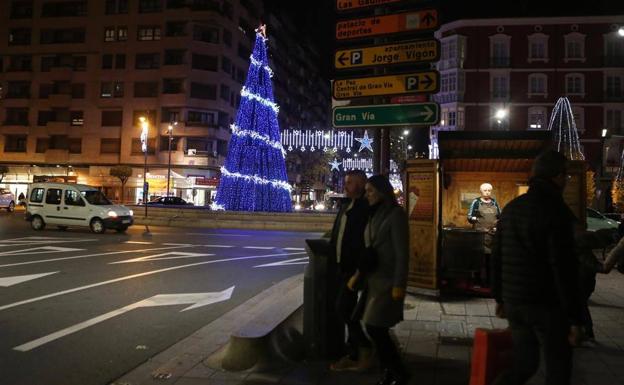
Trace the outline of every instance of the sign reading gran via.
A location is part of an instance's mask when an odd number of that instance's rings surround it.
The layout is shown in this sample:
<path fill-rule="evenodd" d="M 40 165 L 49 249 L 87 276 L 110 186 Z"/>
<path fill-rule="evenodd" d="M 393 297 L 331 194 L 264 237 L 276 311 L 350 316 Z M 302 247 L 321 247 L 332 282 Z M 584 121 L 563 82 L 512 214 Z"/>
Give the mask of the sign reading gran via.
<path fill-rule="evenodd" d="M 401 74 L 371 77 L 348 79 L 338 79 L 334 80 L 332 90 L 333 97 L 338 100 L 343 99 L 350 99 L 356 97 L 417 93 L 429 94 L 436 93 L 439 88 L 439 72 L 430 70 L 406 74 Z"/>
<path fill-rule="evenodd" d="M 439 105 L 436 103 L 416 103 L 412 104 L 376 105 L 344 107 L 337 107 L 333 109 L 333 126 L 337 128 L 355 127 L 413 125 L 434 125 L 438 123 L 439 119 Z"/>

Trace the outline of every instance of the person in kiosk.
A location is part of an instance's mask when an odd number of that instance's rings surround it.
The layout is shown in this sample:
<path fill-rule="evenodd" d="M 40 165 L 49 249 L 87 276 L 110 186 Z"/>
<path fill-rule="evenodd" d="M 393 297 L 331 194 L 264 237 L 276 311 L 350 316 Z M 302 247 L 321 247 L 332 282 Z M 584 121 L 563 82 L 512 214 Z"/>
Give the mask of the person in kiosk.
<path fill-rule="evenodd" d="M 491 196 L 493 188 L 491 184 L 487 183 L 483 183 L 480 187 L 481 196 L 474 199 L 468 211 L 468 221 L 472 224 L 474 229 L 485 232 L 483 242 L 484 242 L 482 267 L 480 275 L 480 285 L 489 287 L 490 275 L 490 260 L 492 240 L 496 230 L 496 224 L 501 213 L 500 207 L 495 199 Z"/>

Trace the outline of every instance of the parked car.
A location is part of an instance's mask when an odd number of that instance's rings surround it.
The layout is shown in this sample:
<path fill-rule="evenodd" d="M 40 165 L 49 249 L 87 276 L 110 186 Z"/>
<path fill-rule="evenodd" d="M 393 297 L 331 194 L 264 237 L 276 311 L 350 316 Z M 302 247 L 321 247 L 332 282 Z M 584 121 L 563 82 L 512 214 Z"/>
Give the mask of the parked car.
<path fill-rule="evenodd" d="M 15 197 L 13 193 L 9 190 L 0 188 L 0 208 L 4 208 L 9 212 L 13 212 L 15 208 Z"/>
<path fill-rule="evenodd" d="M 102 233 L 109 229 L 114 229 L 118 232 L 125 232 L 133 223 L 133 211 L 121 205 L 116 205 L 106 198 L 103 193 L 96 188 L 88 185 L 61 183 L 46 183 L 31 183 L 28 196 L 27 207 L 25 219 L 31 222 L 31 227 L 36 230 L 43 230 L 47 224 L 55 225 L 60 229 L 65 230 L 69 226 L 88 226 L 95 233 Z"/>
<path fill-rule="evenodd" d="M 193 203 L 185 201 L 185 200 L 179 197 L 171 196 L 167 197 L 160 197 L 148 202 L 148 205 L 193 205 Z"/>
<path fill-rule="evenodd" d="M 614 220 L 619 223 L 622 221 L 622 214 L 618 213 L 602 213 L 604 216 L 610 219 Z"/>
<path fill-rule="evenodd" d="M 608 218 L 601 213 L 591 208 L 586 208 L 587 231 L 595 231 L 601 229 L 611 229 L 617 231 L 619 224 L 617 221 Z"/>

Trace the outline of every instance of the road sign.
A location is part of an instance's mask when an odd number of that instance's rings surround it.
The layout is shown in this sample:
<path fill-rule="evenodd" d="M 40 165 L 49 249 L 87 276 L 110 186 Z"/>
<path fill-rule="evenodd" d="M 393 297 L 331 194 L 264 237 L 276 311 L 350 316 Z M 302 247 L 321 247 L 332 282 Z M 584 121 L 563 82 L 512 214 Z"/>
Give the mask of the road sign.
<path fill-rule="evenodd" d="M 344 69 L 371 66 L 378 66 L 391 64 L 427 62 L 438 61 L 440 54 L 440 42 L 436 39 L 422 40 L 408 41 L 394 44 L 374 46 L 340 50 L 335 53 L 335 69 Z"/>
<path fill-rule="evenodd" d="M 430 70 L 405 74 L 400 74 L 372 77 L 348 79 L 337 79 L 333 81 L 332 94 L 335 99 L 346 99 L 358 97 L 400 94 L 407 94 L 418 93 L 427 94 L 436 93 L 439 88 L 439 72 Z"/>
<path fill-rule="evenodd" d="M 384 5 L 390 3 L 397 3 L 403 0 L 336 0 L 336 11 L 347 11 L 357 9 L 361 9 L 376 6 Z"/>
<path fill-rule="evenodd" d="M 421 32 L 435 30 L 438 26 L 438 13 L 436 9 L 428 9 L 420 11 L 392 14 L 388 15 L 364 18 L 340 21 L 336 25 L 336 40 L 343 40 L 405 32 Z"/>
<path fill-rule="evenodd" d="M 337 107 L 333 109 L 333 124 L 335 128 L 355 127 L 411 125 L 435 125 L 439 120 L 439 105 L 436 103 L 415 103 L 413 104 L 375 105 L 344 107 Z"/>

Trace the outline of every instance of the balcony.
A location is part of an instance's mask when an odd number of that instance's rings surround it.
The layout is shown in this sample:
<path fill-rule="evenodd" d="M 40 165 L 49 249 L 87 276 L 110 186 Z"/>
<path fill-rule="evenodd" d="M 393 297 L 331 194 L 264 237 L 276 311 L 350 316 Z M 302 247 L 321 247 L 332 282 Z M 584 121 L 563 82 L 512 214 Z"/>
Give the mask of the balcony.
<path fill-rule="evenodd" d="M 463 67 L 463 60 L 459 58 L 451 58 L 453 59 L 440 60 L 437 64 L 437 66 L 438 70 L 455 69 L 462 69 Z"/>
<path fill-rule="evenodd" d="M 490 67 L 493 68 L 505 68 L 510 67 L 510 57 L 491 57 L 490 60 Z"/>
<path fill-rule="evenodd" d="M 442 94 L 441 93 L 433 95 L 433 100 L 438 103 L 442 104 L 449 103 L 463 102 L 464 100 L 464 94 L 462 93 L 446 93 Z"/>
<path fill-rule="evenodd" d="M 68 163 L 69 159 L 69 150 L 65 149 L 47 149 L 44 158 L 46 163 Z"/>

